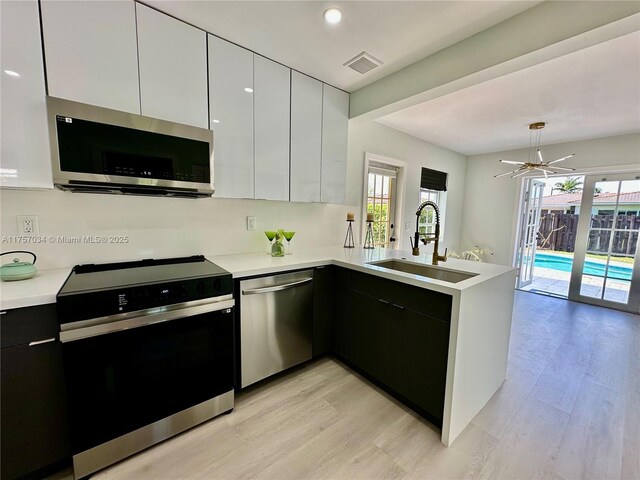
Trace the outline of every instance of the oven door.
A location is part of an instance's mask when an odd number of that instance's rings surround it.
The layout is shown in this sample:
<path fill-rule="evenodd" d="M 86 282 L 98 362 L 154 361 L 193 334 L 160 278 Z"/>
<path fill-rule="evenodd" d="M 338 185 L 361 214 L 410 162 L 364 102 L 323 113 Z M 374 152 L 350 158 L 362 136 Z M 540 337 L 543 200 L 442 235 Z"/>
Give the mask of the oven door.
<path fill-rule="evenodd" d="M 234 333 L 232 308 L 176 318 L 171 320 L 67 341 L 63 340 L 63 352 L 73 452 L 79 453 L 233 390 L 234 368 Z"/>

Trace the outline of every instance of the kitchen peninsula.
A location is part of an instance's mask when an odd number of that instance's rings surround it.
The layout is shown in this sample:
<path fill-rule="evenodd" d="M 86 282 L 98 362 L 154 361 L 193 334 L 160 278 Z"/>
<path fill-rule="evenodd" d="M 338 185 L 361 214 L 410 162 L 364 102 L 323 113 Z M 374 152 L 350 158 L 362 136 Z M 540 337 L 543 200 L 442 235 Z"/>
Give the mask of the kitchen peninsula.
<path fill-rule="evenodd" d="M 351 274 L 351 286 L 338 278 L 331 278 L 333 299 L 321 299 L 321 303 L 336 301 L 331 328 L 348 329 L 349 317 L 348 304 L 340 303 L 340 298 L 348 299 L 350 287 L 359 294 L 367 284 L 376 288 L 376 282 L 384 281 L 379 299 L 381 308 L 387 305 L 384 295 L 390 286 L 404 298 L 403 306 L 393 300 L 389 305 L 438 317 L 449 324 L 446 354 L 443 409 L 442 415 L 426 416 L 435 423 L 442 425 L 442 442 L 446 445 L 451 444 L 505 380 L 513 304 L 513 268 L 499 265 L 451 259 L 435 268 L 445 272 L 454 272 L 455 283 L 390 269 L 376 263 L 392 260 L 430 266 L 431 256 L 426 254 L 415 257 L 408 252 L 384 249 L 366 250 L 333 247 L 329 248 L 296 251 L 295 255 L 273 258 L 262 253 L 206 257 L 229 272 L 237 279 L 333 265 L 334 269 Z M 65 269 L 43 270 L 31 281 L 4 283 L 2 294 L 2 310 L 18 308 L 53 302 L 56 294 L 68 274 Z M 328 350 L 344 360 L 349 360 L 347 338 L 343 351 Z M 397 311 L 390 309 L 385 317 L 394 322 Z M 393 382 L 375 378 L 375 374 L 367 376 L 373 380 L 379 380 L 383 387 Z M 374 299 L 376 292 L 366 292 L 366 299 Z M 366 313 L 363 320 L 365 329 L 369 328 Z M 415 350 L 422 351 L 429 349 L 418 344 Z M 374 311 L 385 313 L 375 305 Z M 446 306 L 438 305 L 444 299 Z M 459 272 L 464 272 L 462 276 L 455 276 Z M 351 338 L 352 346 L 357 339 Z"/>

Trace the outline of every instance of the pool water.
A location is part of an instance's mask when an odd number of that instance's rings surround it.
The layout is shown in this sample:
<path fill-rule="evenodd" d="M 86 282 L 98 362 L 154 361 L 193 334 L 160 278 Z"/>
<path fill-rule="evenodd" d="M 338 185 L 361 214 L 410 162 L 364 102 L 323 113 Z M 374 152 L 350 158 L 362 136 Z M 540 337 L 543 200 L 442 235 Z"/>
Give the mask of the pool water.
<path fill-rule="evenodd" d="M 535 258 L 534 266 L 567 272 L 571 272 L 573 258 L 555 255 L 536 253 Z M 609 265 L 608 278 L 626 280 L 631 280 L 632 267 L 628 267 L 613 265 Z M 605 264 L 591 261 L 585 260 L 584 265 L 584 274 L 604 277 L 605 272 Z"/>

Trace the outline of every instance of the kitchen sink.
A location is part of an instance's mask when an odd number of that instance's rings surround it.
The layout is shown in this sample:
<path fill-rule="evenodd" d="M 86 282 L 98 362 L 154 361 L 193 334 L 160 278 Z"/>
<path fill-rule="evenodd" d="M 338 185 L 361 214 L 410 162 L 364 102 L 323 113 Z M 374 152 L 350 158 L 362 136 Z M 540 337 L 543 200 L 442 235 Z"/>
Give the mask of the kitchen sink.
<path fill-rule="evenodd" d="M 370 265 L 417 275 L 434 279 L 451 283 L 457 283 L 477 276 L 478 274 L 466 272 L 451 270 L 429 265 L 420 264 L 412 262 L 393 259 L 367 263 Z"/>

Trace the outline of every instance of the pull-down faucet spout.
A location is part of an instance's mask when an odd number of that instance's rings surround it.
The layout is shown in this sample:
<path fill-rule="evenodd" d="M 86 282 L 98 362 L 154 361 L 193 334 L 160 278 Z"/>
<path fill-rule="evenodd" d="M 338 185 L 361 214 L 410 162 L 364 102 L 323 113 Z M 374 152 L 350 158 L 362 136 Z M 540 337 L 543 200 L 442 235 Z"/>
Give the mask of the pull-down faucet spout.
<path fill-rule="evenodd" d="M 445 249 L 444 255 L 439 255 L 438 250 L 439 245 L 440 223 L 440 214 L 438 206 L 432 201 L 427 200 L 420 205 L 416 213 L 416 230 L 411 243 L 412 245 L 412 254 L 416 256 L 420 255 L 419 244 L 421 239 L 425 245 L 434 240 L 434 250 L 432 258 L 432 264 L 437 266 L 439 261 L 446 262 L 447 249 Z M 433 234 L 421 233 L 419 231 L 419 220 L 423 209 L 428 206 L 430 206 L 434 209 L 436 221 L 435 231 Z"/>

